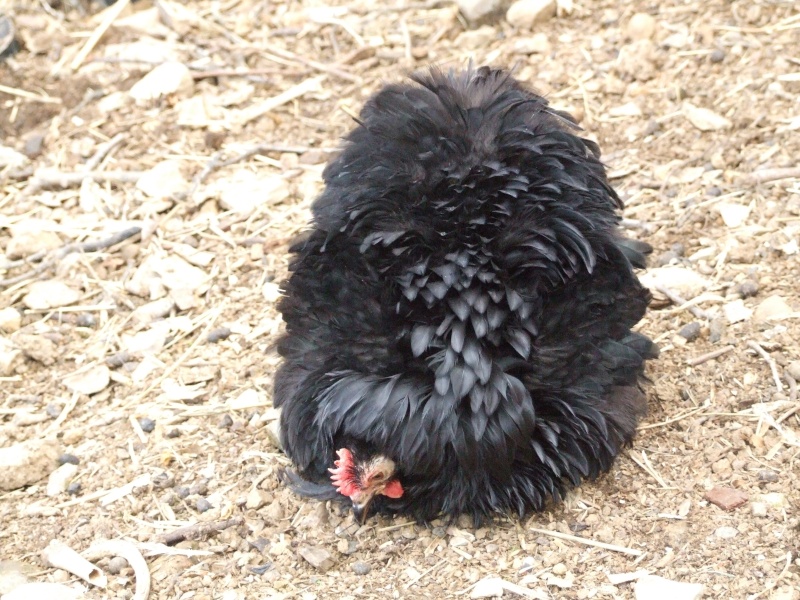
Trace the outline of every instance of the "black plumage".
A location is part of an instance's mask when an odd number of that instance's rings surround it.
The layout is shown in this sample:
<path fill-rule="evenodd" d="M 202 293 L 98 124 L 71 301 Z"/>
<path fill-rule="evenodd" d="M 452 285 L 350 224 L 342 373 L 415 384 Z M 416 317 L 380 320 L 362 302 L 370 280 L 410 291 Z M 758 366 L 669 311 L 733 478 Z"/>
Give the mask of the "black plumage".
<path fill-rule="evenodd" d="M 459 73 L 432 71 L 411 77 L 415 83 L 388 85 L 367 102 L 342 151 L 324 170 L 325 190 L 314 203 L 312 228 L 291 248 L 294 255 L 279 307 L 287 328 L 277 347 L 283 359 L 275 380 L 275 405 L 281 408 L 281 442 L 300 474 L 289 477 L 298 492 L 323 499 L 339 495 L 328 479 L 339 449 L 348 448 L 359 466 L 376 456 L 383 456 L 404 491 L 399 498 L 377 493 L 372 508 L 426 519 L 466 513 L 478 519 L 491 514 L 540 510 L 549 498 L 560 499 L 568 488 L 607 470 L 622 447 L 631 441 L 646 404 L 640 385 L 644 361 L 658 354 L 651 340 L 630 330 L 644 316 L 650 297 L 634 275 L 633 267 L 643 267 L 648 245 L 623 238 L 618 231 L 620 200 L 608 182 L 597 145 L 576 135 L 576 122 L 502 71 L 482 68 Z"/>

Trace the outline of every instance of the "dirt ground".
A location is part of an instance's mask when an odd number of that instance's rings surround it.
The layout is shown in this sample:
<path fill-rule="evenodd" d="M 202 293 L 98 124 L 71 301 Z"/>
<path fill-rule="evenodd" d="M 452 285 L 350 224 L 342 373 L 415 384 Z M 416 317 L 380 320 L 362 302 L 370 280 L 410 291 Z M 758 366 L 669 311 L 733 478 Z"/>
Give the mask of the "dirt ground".
<path fill-rule="evenodd" d="M 98 40 L 105 15 L 97 4 L 5 0 L 0 7 L 15 23 L 22 50 L 0 63 L 0 393 L 0 448 L 29 441 L 39 481 L 0 492 L 0 593 L 10 591 L 10 571 L 30 580 L 76 584 L 78 579 L 42 563 L 41 550 L 55 538 L 82 552 L 98 539 L 129 539 L 146 556 L 154 599 L 299 599 L 469 598 L 478 580 L 497 576 L 532 598 L 634 598 L 633 584 L 608 577 L 643 570 L 666 578 L 705 586 L 704 598 L 786 600 L 800 599 L 800 417 L 796 381 L 800 374 L 800 170 L 800 6 L 780 0 L 575 1 L 559 3 L 558 14 L 529 28 L 514 28 L 502 16 L 471 28 L 451 2 L 392 2 L 289 0 L 163 0 L 129 5 Z M 287 263 L 287 243 L 306 223 L 324 164 L 370 92 L 428 64 L 462 67 L 469 61 L 511 68 L 559 107 L 571 111 L 602 148 L 614 184 L 626 202 L 624 227 L 656 248 L 646 279 L 683 297 L 670 302 L 660 293 L 640 328 L 659 342 L 663 355 L 649 367 L 651 410 L 634 445 L 605 477 L 574 492 L 563 504 L 522 521 L 509 519 L 476 530 L 467 523 L 423 525 L 377 518 L 360 528 L 337 509 L 292 496 L 277 480 L 277 470 L 288 463 L 272 441 L 271 379 L 278 360 L 271 346 L 281 326 L 274 305 Z M 86 598 L 132 598 L 136 581 L 130 568 L 106 557 L 98 563 L 110 576 L 108 589 L 90 588 Z M 200 522 L 211 525 L 195 539 L 174 530 Z M 552 536 L 548 530 L 604 543 L 600 547 Z M 730 511 L 714 494 L 733 495 Z M 55 455 L 67 464 L 50 476 Z"/>

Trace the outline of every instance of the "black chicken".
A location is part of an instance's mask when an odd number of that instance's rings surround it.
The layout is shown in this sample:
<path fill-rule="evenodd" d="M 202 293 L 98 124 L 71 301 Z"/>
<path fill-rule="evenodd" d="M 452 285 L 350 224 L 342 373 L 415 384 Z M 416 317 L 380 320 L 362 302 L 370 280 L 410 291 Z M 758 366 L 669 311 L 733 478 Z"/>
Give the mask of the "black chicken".
<path fill-rule="evenodd" d="M 644 361 L 658 354 L 653 342 L 630 329 L 644 316 L 650 297 L 632 271 L 643 265 L 649 245 L 621 238 L 618 229 L 620 200 L 607 180 L 597 144 L 575 135 L 576 121 L 524 88 L 505 71 L 482 68 L 458 73 L 433 71 L 411 77 L 416 84 L 387 85 L 367 102 L 342 151 L 324 170 L 325 190 L 314 203 L 312 229 L 292 247 L 291 273 L 278 306 L 287 328 L 277 347 L 284 360 L 275 378 L 275 406 L 282 408 L 280 427 L 283 448 L 299 470 L 287 478 L 296 492 L 318 498 L 350 498 L 357 517 L 367 517 L 370 507 L 381 512 L 408 514 L 421 520 L 466 514 L 478 520 L 491 514 L 540 510 L 548 498 L 559 500 L 567 489 L 608 469 L 623 446 L 630 442 L 647 403 L 640 387 Z"/>

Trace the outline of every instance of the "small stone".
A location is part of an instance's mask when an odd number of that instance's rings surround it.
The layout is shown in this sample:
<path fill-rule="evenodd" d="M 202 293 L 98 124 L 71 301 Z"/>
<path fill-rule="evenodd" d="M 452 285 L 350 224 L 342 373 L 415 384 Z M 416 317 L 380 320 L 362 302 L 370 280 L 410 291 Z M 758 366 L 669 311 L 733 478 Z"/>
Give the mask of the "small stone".
<path fill-rule="evenodd" d="M 453 536 L 449 541 L 449 545 L 452 547 L 460 547 L 468 545 L 469 541 L 464 538 L 459 536 Z"/>
<path fill-rule="evenodd" d="M 757 478 L 760 482 L 771 483 L 775 483 L 780 479 L 777 472 L 767 469 L 760 469 L 757 474 Z"/>
<path fill-rule="evenodd" d="M 370 564 L 362 561 L 359 561 L 352 564 L 351 567 L 352 571 L 357 575 L 362 576 L 368 574 L 372 568 Z"/>
<path fill-rule="evenodd" d="M 696 322 L 692 322 L 685 325 L 679 330 L 678 335 L 690 342 L 696 340 L 700 335 L 701 331 L 701 327 L 700 323 Z"/>
<path fill-rule="evenodd" d="M 23 230 L 14 234 L 8 242 L 5 251 L 7 257 L 12 260 L 23 258 L 39 252 L 46 252 L 62 246 L 62 242 L 58 235 L 50 231 L 40 230 Z"/>
<path fill-rule="evenodd" d="M 0 491 L 8 491 L 17 489 L 36 482 L 48 475 L 58 467 L 58 458 L 60 454 L 57 441 L 49 439 L 32 440 L 6 447 L 0 449 Z"/>
<path fill-rule="evenodd" d="M 530 55 L 533 54 L 548 54 L 551 50 L 551 46 L 547 34 L 543 32 L 539 32 L 529 37 L 521 38 L 515 41 L 513 48 L 513 53 L 518 54 Z"/>
<path fill-rule="evenodd" d="M 730 129 L 733 123 L 725 117 L 709 109 L 698 107 L 686 102 L 683 107 L 683 111 L 686 117 L 692 125 L 701 131 L 713 131 Z"/>
<path fill-rule="evenodd" d="M 322 572 L 326 572 L 332 568 L 335 564 L 333 559 L 329 552 L 323 548 L 303 545 L 298 548 L 298 554 L 315 568 Z"/>
<path fill-rule="evenodd" d="M 698 600 L 703 594 L 705 590 L 703 584 L 698 584 L 674 581 L 657 576 L 647 575 L 637 580 L 634 586 L 634 592 L 635 600 Z"/>
<path fill-rule="evenodd" d="M 557 4 L 556 0 L 518 0 L 511 5 L 506 13 L 506 21 L 514 27 L 518 29 L 530 29 L 535 24 L 544 22 L 556 16 Z"/>
<path fill-rule="evenodd" d="M 660 254 L 655 261 L 655 267 L 663 267 L 669 265 L 675 261 L 677 261 L 679 257 L 676 253 L 670 250 Z"/>
<path fill-rule="evenodd" d="M 273 500 L 272 494 L 268 492 L 256 488 L 251 490 L 247 495 L 245 504 L 246 508 L 258 510 L 269 503 Z"/>
<path fill-rule="evenodd" d="M 203 513 L 213 508 L 212 504 L 205 498 L 201 497 L 196 502 L 195 507 L 198 512 Z"/>
<path fill-rule="evenodd" d="M 44 139 L 44 134 L 36 132 L 28 136 L 25 140 L 23 148 L 23 152 L 28 158 L 33 159 L 39 157 L 42 152 Z"/>
<path fill-rule="evenodd" d="M 752 297 L 757 295 L 759 290 L 759 284 L 755 281 L 751 279 L 746 279 L 740 283 L 737 287 L 738 292 L 743 298 L 747 298 Z"/>
<path fill-rule="evenodd" d="M 739 507 L 746 503 L 748 499 L 748 495 L 744 492 L 735 488 L 725 487 L 715 487 L 706 492 L 704 496 L 706 500 L 724 510 L 729 511 Z"/>
<path fill-rule="evenodd" d="M 194 86 L 194 82 L 190 69 L 183 64 L 176 62 L 165 62 L 155 67 L 139 81 L 133 85 L 129 92 L 130 96 L 139 104 L 147 104 L 166 96 L 177 94 L 184 96 L 190 96 Z"/>
<path fill-rule="evenodd" d="M 726 55 L 723 49 L 717 48 L 710 53 L 709 58 L 710 62 L 715 63 L 720 63 L 724 60 Z"/>
<path fill-rule="evenodd" d="M 82 489 L 82 486 L 80 482 L 71 482 L 68 486 L 66 491 L 70 495 L 74 496 L 79 495 Z"/>
<path fill-rule="evenodd" d="M 504 590 L 503 583 L 501 579 L 494 577 L 490 577 L 479 580 L 470 593 L 470 598 L 474 599 L 491 598 L 499 597 L 503 596 Z"/>
<path fill-rule="evenodd" d="M 58 461 L 60 465 L 67 464 L 77 465 L 81 462 L 78 457 L 72 454 L 67 453 L 63 453 L 58 457 Z"/>
<path fill-rule="evenodd" d="M 108 572 L 114 575 L 118 575 L 123 569 L 127 568 L 128 565 L 127 560 L 121 557 L 117 556 L 111 558 L 108 563 L 106 569 L 107 567 Z"/>
<path fill-rule="evenodd" d="M 91 313 L 82 313 L 77 317 L 76 324 L 79 327 L 94 328 L 97 323 L 96 317 Z"/>
<path fill-rule="evenodd" d="M 654 17 L 646 13 L 636 13 L 631 17 L 626 29 L 627 36 L 634 41 L 649 39 L 653 38 L 655 34 L 657 25 Z"/>
<path fill-rule="evenodd" d="M 337 543 L 337 550 L 342 554 L 346 555 L 350 555 L 356 552 L 358 546 L 355 540 L 344 538 L 340 538 Z"/>
<path fill-rule="evenodd" d="M 181 436 L 181 433 L 179 429 L 175 428 L 174 428 L 170 430 L 165 434 L 168 439 L 173 439 L 177 438 Z"/>
<path fill-rule="evenodd" d="M 444 538 L 446 534 L 446 532 L 444 528 L 439 526 L 432 528 L 432 535 L 435 537 L 440 538 Z"/>
<path fill-rule="evenodd" d="M 269 521 L 273 523 L 277 523 L 285 518 L 285 512 L 283 508 L 280 503 L 276 500 L 275 500 L 264 509 L 263 514 L 265 518 Z"/>
<path fill-rule="evenodd" d="M 24 296 L 22 301 L 25 306 L 33 310 L 44 310 L 73 304 L 79 300 L 82 294 L 61 282 L 51 280 L 33 282 L 28 288 L 28 293 Z"/>
<path fill-rule="evenodd" d="M 796 360 L 791 362 L 786 369 L 788 375 L 797 381 L 800 381 L 800 360 Z"/>
<path fill-rule="evenodd" d="M 230 328 L 226 327 L 222 327 L 212 330 L 208 335 L 206 340 L 210 343 L 216 343 L 223 340 L 227 339 L 231 334 Z"/>
<path fill-rule="evenodd" d="M 567 572 L 566 564 L 565 566 L 564 563 L 556 563 L 552 568 L 552 573 L 556 575 L 561 576 L 565 575 Z"/>
<path fill-rule="evenodd" d="M 487 24 L 477 29 L 466 31 L 459 34 L 455 41 L 455 46 L 467 50 L 476 50 L 485 47 L 497 37 L 497 31 L 492 27 Z"/>
<path fill-rule="evenodd" d="M 739 532 L 736 528 L 727 526 L 723 526 L 716 529 L 714 533 L 715 536 L 722 539 L 732 539 L 739 535 Z"/>
<path fill-rule="evenodd" d="M 722 307 L 724 315 L 728 322 L 732 324 L 748 320 L 753 314 L 753 310 L 746 306 L 741 298 L 727 303 Z"/>
<path fill-rule="evenodd" d="M 91 395 L 103 390 L 110 384 L 110 372 L 108 368 L 105 364 L 93 366 L 86 370 L 78 372 L 63 379 L 63 384 L 69 389 L 80 394 Z"/>
<path fill-rule="evenodd" d="M 482 23 L 489 20 L 498 15 L 502 12 L 504 0 L 457 0 L 457 5 L 461 13 L 468 22 L 473 25 Z"/>
<path fill-rule="evenodd" d="M 138 423 L 142 430 L 146 433 L 150 433 L 154 430 L 156 425 L 155 421 L 151 419 L 146 417 L 138 418 Z"/>
<path fill-rule="evenodd" d="M 754 315 L 754 319 L 759 322 L 764 322 L 784 319 L 792 315 L 793 311 L 785 299 L 777 295 L 773 295 L 763 300 L 755 310 Z"/>
<path fill-rule="evenodd" d="M 7 333 L 12 333 L 18 331 L 21 326 L 21 315 L 19 311 L 11 306 L 0 310 L 0 331 Z"/>
<path fill-rule="evenodd" d="M 71 479 L 77 474 L 78 468 L 75 464 L 67 463 L 63 464 L 49 475 L 46 490 L 46 495 L 50 497 L 55 497 L 65 492 L 68 488 Z"/>
<path fill-rule="evenodd" d="M 230 428 L 233 424 L 233 420 L 231 416 L 227 414 L 225 414 L 220 421 L 218 425 L 218 428 L 223 429 Z"/>
<path fill-rule="evenodd" d="M 181 163 L 176 160 L 166 160 L 157 164 L 142 175 L 136 183 L 136 188 L 141 191 L 150 198 L 158 199 L 171 198 L 183 192 L 187 189 L 188 185 L 181 171 Z"/>
<path fill-rule="evenodd" d="M 758 496 L 760 501 L 771 507 L 781 509 L 785 508 L 789 505 L 785 494 L 778 492 L 769 492 Z"/>
<path fill-rule="evenodd" d="M 179 498 L 184 499 L 188 497 L 191 493 L 189 488 L 186 486 L 178 486 L 175 490 L 176 493 Z"/>
<path fill-rule="evenodd" d="M 727 324 L 725 320 L 721 318 L 715 318 L 710 322 L 709 331 L 709 341 L 712 343 L 716 343 L 720 341 L 725 334 L 727 329 Z"/>
<path fill-rule="evenodd" d="M 16 337 L 15 341 L 18 346 L 27 357 L 40 363 L 46 366 L 53 365 L 59 356 L 58 348 L 54 342 L 44 336 L 29 334 L 21 334 Z"/>
<path fill-rule="evenodd" d="M 768 511 L 766 504 L 759 502 L 752 502 L 751 505 L 751 514 L 756 517 L 767 517 Z"/>

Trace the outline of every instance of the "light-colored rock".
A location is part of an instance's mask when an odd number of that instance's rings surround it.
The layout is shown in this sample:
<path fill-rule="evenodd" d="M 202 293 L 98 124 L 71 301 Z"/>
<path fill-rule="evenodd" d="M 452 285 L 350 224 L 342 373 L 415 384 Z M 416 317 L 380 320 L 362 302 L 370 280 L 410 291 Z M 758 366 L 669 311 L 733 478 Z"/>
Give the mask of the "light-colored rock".
<path fill-rule="evenodd" d="M 634 585 L 634 590 L 635 600 L 698 600 L 703 594 L 706 588 L 701 584 L 686 583 L 667 579 L 657 576 L 650 575 L 640 578 Z"/>
<path fill-rule="evenodd" d="M 721 526 L 715 530 L 714 535 L 721 539 L 732 539 L 738 536 L 739 532 L 736 528 L 727 526 Z"/>
<path fill-rule="evenodd" d="M 324 573 L 334 566 L 334 561 L 330 553 L 324 548 L 301 545 L 298 549 L 298 554 L 318 570 Z"/>
<path fill-rule="evenodd" d="M 732 127 L 732 122 L 725 117 L 709 109 L 695 106 L 687 102 L 683 106 L 683 113 L 692 125 L 701 131 L 710 131 L 725 130 Z"/>
<path fill-rule="evenodd" d="M 710 286 L 710 281 L 706 278 L 693 270 L 684 267 L 672 266 L 661 267 L 649 269 L 639 277 L 642 284 L 658 294 L 656 287 L 661 286 L 678 293 L 688 300 L 700 294 Z"/>
<path fill-rule="evenodd" d="M 470 594 L 470 598 L 474 599 L 491 598 L 502 597 L 504 593 L 503 581 L 499 578 L 493 577 L 489 577 L 481 580 L 474 586 Z"/>
<path fill-rule="evenodd" d="M 35 483 L 51 473 L 58 467 L 58 459 L 60 452 L 58 444 L 54 439 L 35 439 L 4 448 L 0 448 L 0 490 L 8 491 L 20 488 Z"/>
<path fill-rule="evenodd" d="M 12 333 L 19 330 L 21 326 L 21 315 L 19 311 L 11 306 L 0 310 L 0 331 L 7 333 Z"/>
<path fill-rule="evenodd" d="M 264 490 L 254 488 L 247 494 L 245 506 L 249 509 L 259 509 L 271 502 L 273 499 L 272 494 Z"/>
<path fill-rule="evenodd" d="M 187 191 L 188 185 L 180 170 L 181 162 L 174 160 L 166 160 L 157 164 L 152 168 L 143 174 L 137 182 L 136 187 L 149 197 L 157 199 L 170 198 L 181 192 Z"/>
<path fill-rule="evenodd" d="M 500 14 L 505 4 L 505 0 L 457 0 L 456 3 L 461 13 L 470 24 L 478 24 Z"/>
<path fill-rule="evenodd" d="M 530 29 L 536 24 L 544 22 L 556 16 L 557 4 L 556 0 L 516 0 L 509 8 L 506 14 L 506 19 L 509 24 L 518 29 Z"/>
<path fill-rule="evenodd" d="M 744 224 L 751 212 L 752 206 L 733 203 L 720 203 L 715 207 L 720 214 L 726 226 L 730 228 L 738 227 Z"/>
<path fill-rule="evenodd" d="M 787 370 L 788 374 L 793 378 L 798 381 L 800 381 L 800 359 L 792 362 L 788 365 Z"/>
<path fill-rule="evenodd" d="M 55 363 L 59 355 L 58 349 L 55 343 L 51 340 L 41 335 L 29 334 L 20 334 L 13 339 L 17 345 L 27 357 L 44 365 L 49 366 Z"/>
<path fill-rule="evenodd" d="M 288 183 L 283 176 L 256 173 L 242 170 L 231 178 L 218 180 L 214 186 L 219 195 L 219 203 L 222 208 L 241 214 L 248 214 L 260 206 L 278 204 L 287 198 L 290 192 Z"/>
<path fill-rule="evenodd" d="M 753 315 L 753 310 L 746 306 L 745 305 L 743 299 L 738 299 L 728 303 L 723 306 L 723 313 L 727 321 L 731 324 L 748 320 Z"/>
<path fill-rule="evenodd" d="M 46 490 L 46 494 L 51 497 L 57 496 L 65 492 L 72 478 L 77 474 L 78 466 L 72 463 L 64 463 L 49 475 Z"/>
<path fill-rule="evenodd" d="M 52 231 L 38 230 L 23 230 L 13 235 L 9 241 L 6 248 L 6 256 L 10 259 L 14 260 L 26 257 L 41 251 L 46 252 L 58 248 L 62 246 L 62 242 L 58 235 Z"/>
<path fill-rule="evenodd" d="M 28 292 L 22 299 L 23 304 L 30 309 L 37 310 L 45 310 L 69 305 L 78 301 L 81 296 L 80 292 L 70 287 L 61 281 L 51 280 L 33 282 L 28 288 Z"/>
<path fill-rule="evenodd" d="M 629 38 L 635 41 L 653 38 L 655 34 L 657 25 L 654 17 L 646 13 L 637 13 L 632 16 L 627 25 L 626 29 L 626 33 Z"/>
<path fill-rule="evenodd" d="M 793 311 L 791 307 L 784 298 L 774 295 L 762 301 L 755 310 L 754 319 L 759 322 L 764 322 L 784 319 L 792 315 Z"/>
<path fill-rule="evenodd" d="M 497 32 L 493 26 L 485 25 L 477 29 L 466 31 L 459 34 L 455 41 L 455 47 L 464 50 L 476 50 L 485 47 L 497 38 Z"/>
<path fill-rule="evenodd" d="M 285 518 L 285 511 L 281 504 L 276 500 L 275 500 L 267 506 L 263 511 L 263 515 L 270 523 L 276 524 Z"/>
<path fill-rule="evenodd" d="M 7 377 L 12 375 L 19 364 L 24 361 L 22 351 L 18 348 L 8 339 L 0 337 L 0 377 Z"/>
<path fill-rule="evenodd" d="M 175 95 L 190 96 L 194 88 L 194 83 L 190 69 L 180 62 L 166 62 L 157 66 L 134 85 L 129 92 L 130 96 L 139 104 L 147 104 L 166 96 Z"/>
<path fill-rule="evenodd" d="M 788 508 L 789 503 L 785 494 L 778 492 L 771 492 L 767 493 L 761 494 L 758 497 L 761 502 L 771 507 L 779 509 Z"/>
<path fill-rule="evenodd" d="M 517 54 L 523 54 L 527 55 L 534 54 L 547 54 L 551 51 L 552 47 L 547 34 L 543 32 L 533 34 L 529 37 L 521 38 L 516 40 L 513 47 L 513 52 Z"/>
<path fill-rule="evenodd" d="M 72 391 L 82 394 L 91 395 L 103 390 L 110 384 L 110 372 L 107 366 L 103 364 L 99 364 L 93 366 L 86 370 L 74 374 L 64 378 L 63 382 L 66 387 Z"/>
<path fill-rule="evenodd" d="M 751 513 L 753 516 L 762 518 L 767 516 L 768 512 L 768 509 L 766 504 L 762 502 L 751 502 Z"/>

